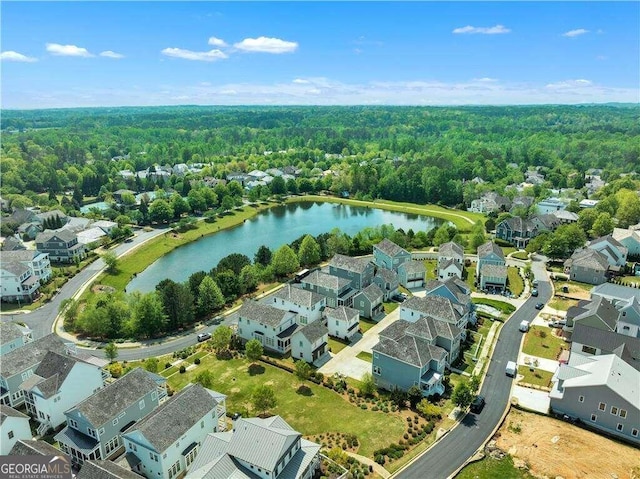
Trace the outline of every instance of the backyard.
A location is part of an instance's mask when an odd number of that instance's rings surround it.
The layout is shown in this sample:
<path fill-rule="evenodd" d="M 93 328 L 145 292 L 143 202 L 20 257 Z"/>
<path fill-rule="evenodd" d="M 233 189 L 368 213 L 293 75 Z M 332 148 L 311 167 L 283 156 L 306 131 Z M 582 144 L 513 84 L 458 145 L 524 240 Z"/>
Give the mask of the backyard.
<path fill-rule="evenodd" d="M 563 294 L 571 297 L 577 299 L 590 299 L 590 293 L 594 286 L 594 285 L 572 281 L 562 281 L 556 280 L 554 283 L 555 290 L 557 294 Z M 565 286 L 566 286 L 567 291 L 563 291 Z"/>
<path fill-rule="evenodd" d="M 511 266 L 509 266 L 507 270 L 507 275 L 508 287 L 515 297 L 519 297 L 524 290 L 524 281 L 522 277 L 519 273 L 519 268 Z"/>
<path fill-rule="evenodd" d="M 568 347 L 564 340 L 558 337 L 554 334 L 554 330 L 544 326 L 532 326 L 525 337 L 523 349 L 523 353 L 529 355 L 554 360 L 558 358 L 562 350 Z"/>
<path fill-rule="evenodd" d="M 548 307 L 560 311 L 567 311 L 571 307 L 577 305 L 578 300 L 569 299 L 556 296 L 548 303 Z"/>
<path fill-rule="evenodd" d="M 524 383 L 528 384 L 547 388 L 550 387 L 553 374 L 552 372 L 547 371 L 533 367 L 523 365 L 518 367 L 518 374 L 524 377 L 520 380 Z"/>

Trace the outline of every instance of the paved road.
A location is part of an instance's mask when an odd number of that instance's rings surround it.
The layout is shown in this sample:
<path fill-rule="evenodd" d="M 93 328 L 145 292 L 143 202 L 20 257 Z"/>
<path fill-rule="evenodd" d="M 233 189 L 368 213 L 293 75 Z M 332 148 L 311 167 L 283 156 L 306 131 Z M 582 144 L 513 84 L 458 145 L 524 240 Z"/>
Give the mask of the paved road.
<path fill-rule="evenodd" d="M 535 308 L 536 303 L 549 301 L 552 291 L 542 261 L 537 260 L 531 264 L 535 276 L 539 281 L 539 296 L 529 298 L 503 326 L 481 391 L 487 402 L 483 411 L 479 414 L 468 413 L 460 424 L 447 434 L 428 451 L 395 476 L 399 479 L 443 479 L 452 476 L 456 470 L 484 444 L 498 424 L 509 400 L 513 380 L 505 375 L 505 368 L 507 361 L 516 361 L 520 346 L 522 334 L 518 329 L 521 320 L 532 320 L 538 312 Z"/>

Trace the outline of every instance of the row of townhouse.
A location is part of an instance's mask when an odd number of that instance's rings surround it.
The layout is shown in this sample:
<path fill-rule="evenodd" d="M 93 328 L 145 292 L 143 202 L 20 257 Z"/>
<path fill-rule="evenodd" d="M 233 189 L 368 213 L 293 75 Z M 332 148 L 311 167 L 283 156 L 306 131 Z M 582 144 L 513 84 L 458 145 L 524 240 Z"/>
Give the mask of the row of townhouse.
<path fill-rule="evenodd" d="M 15 250 L 2 252 L 2 262 L 0 266 L 1 300 L 8 302 L 30 302 L 37 298 L 40 286 L 48 281 L 52 275 L 49 256 L 48 252 L 28 250 Z"/>
<path fill-rule="evenodd" d="M 565 272 L 569 275 L 571 280 L 597 285 L 606 282 L 610 277 L 621 274 L 626 264 L 628 253 L 628 249 L 624 246 L 611 235 L 607 235 L 588 242 L 585 247 L 577 250 L 572 255 L 564 264 Z"/>

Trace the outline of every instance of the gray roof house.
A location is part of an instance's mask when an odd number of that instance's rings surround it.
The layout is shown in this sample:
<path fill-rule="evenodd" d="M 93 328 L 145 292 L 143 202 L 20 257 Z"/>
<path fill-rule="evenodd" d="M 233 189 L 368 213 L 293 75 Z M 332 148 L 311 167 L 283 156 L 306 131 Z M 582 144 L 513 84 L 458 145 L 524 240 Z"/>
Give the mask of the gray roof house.
<path fill-rule="evenodd" d="M 633 297 L 640 301 L 640 289 L 609 283 L 604 283 L 594 287 L 591 291 L 592 298 L 598 296 L 606 298 L 615 305 L 626 302 Z"/>
<path fill-rule="evenodd" d="M 246 341 L 253 339 L 258 339 L 265 348 L 284 354 L 288 353 L 291 349 L 291 337 L 299 326 L 296 321 L 297 313 L 293 311 L 287 311 L 278 309 L 270 305 L 265 305 L 253 300 L 247 300 L 242 305 L 238 312 L 238 326 L 237 331 L 239 337 Z"/>
<path fill-rule="evenodd" d="M 85 462 L 76 477 L 76 479 L 141 479 L 140 475 L 111 461 L 97 460 L 90 460 Z"/>
<path fill-rule="evenodd" d="M 374 273 L 374 265 L 369 257 L 353 257 L 337 254 L 329 261 L 329 274 L 347 279 L 351 282 L 351 286 L 357 290 L 362 289 L 371 284 Z"/>
<path fill-rule="evenodd" d="M 565 271 L 570 275 L 570 279 L 575 281 L 597 285 L 606 282 L 607 275 L 609 268 L 609 263 L 607 257 L 602 253 L 596 250 L 588 248 L 576 250 L 573 254 L 564 264 Z"/>
<path fill-rule="evenodd" d="M 136 368 L 131 371 L 78 404 L 66 412 L 67 426 L 55 436 L 62 450 L 71 456 L 73 463 L 80 464 L 87 460 L 109 459 L 122 451 L 121 434 L 134 423 L 153 411 L 167 395 L 166 388 L 166 379 L 140 368 Z"/>
<path fill-rule="evenodd" d="M 185 479 L 255 479 L 262 478 L 285 479 L 311 479 L 319 468 L 321 462 L 319 445 L 305 439 L 279 416 L 264 419 L 256 418 L 241 418 L 235 421 L 233 431 L 229 432 L 209 434 L 202 445 L 202 449 Z"/>
<path fill-rule="evenodd" d="M 353 303 L 353 296 L 359 291 L 351 286 L 351 280 L 329 274 L 316 269 L 304 277 L 300 281 L 300 285 L 303 289 L 315 292 L 326 297 L 326 305 L 330 307 L 346 306 L 351 307 Z"/>
<path fill-rule="evenodd" d="M 476 280 L 482 289 L 504 289 L 506 286 L 506 268 L 494 269 L 484 270 L 487 275 L 483 282 L 482 273 L 484 265 L 505 266 L 506 264 L 504 254 L 501 248 L 493 242 L 490 241 L 478 247 L 477 254 L 478 258 L 476 266 Z"/>
<path fill-rule="evenodd" d="M 423 316 L 430 316 L 441 321 L 450 323 L 458 327 L 462 332 L 466 328 L 470 313 L 470 309 L 445 296 L 433 295 L 422 297 L 412 297 L 401 304 L 399 318 L 413 323 Z"/>
<path fill-rule="evenodd" d="M 380 242 L 373 246 L 374 263 L 379 267 L 398 272 L 397 271 L 399 266 L 404 263 L 411 260 L 411 254 L 406 250 L 390 240 L 385 238 Z"/>
<path fill-rule="evenodd" d="M 581 301 L 575 306 L 569 308 L 566 317 L 567 323 L 563 329 L 565 333 L 571 333 L 575 325 L 579 323 L 603 330 L 615 331 L 619 313 L 613 304 L 605 298 L 599 297 L 595 297 L 590 301 Z M 570 339 L 572 337 L 566 336 Z"/>
<path fill-rule="evenodd" d="M 304 325 L 320 319 L 323 309 L 326 305 L 326 297 L 313 291 L 302 289 L 286 283 L 282 288 L 272 295 L 270 305 L 278 309 L 285 311 L 293 311 L 298 314 L 297 323 Z"/>
<path fill-rule="evenodd" d="M 614 354 L 599 356 L 585 356 L 578 354 L 571 354 L 568 364 L 561 364 L 552 378 L 553 388 L 549 395 L 551 410 L 556 413 L 579 419 L 587 426 L 629 442 L 637 446 L 640 446 L 640 372 Z"/>
<path fill-rule="evenodd" d="M 378 267 L 373 278 L 373 283 L 377 284 L 382 290 L 384 294 L 383 300 L 388 301 L 398 293 L 399 283 L 399 277 L 397 272 L 383 267 Z"/>
<path fill-rule="evenodd" d="M 291 350 L 292 358 L 297 359 L 301 359 L 312 364 L 323 360 L 328 352 L 328 338 L 329 330 L 323 321 L 315 321 L 299 329 L 292 335 L 291 339 L 292 345 Z"/>
<path fill-rule="evenodd" d="M 226 407 L 226 396 L 203 387 L 199 384 L 189 384 L 148 415 L 127 429 L 122 435 L 126 453 L 137 458 L 133 470 L 150 479 L 161 478 L 170 479 L 188 470 L 199 452 L 199 448 L 209 433 L 218 431 L 220 425 L 225 425 Z"/>
<path fill-rule="evenodd" d="M 632 257 L 640 257 L 640 230 L 635 230 L 631 228 L 626 229 L 620 228 L 614 228 L 612 235 L 612 237 L 616 240 L 623 246 L 627 248 L 628 255 Z"/>
<path fill-rule="evenodd" d="M 26 415 L 6 405 L 0 404 L 0 455 L 7 456 L 15 444 L 20 440 L 32 440 L 32 435 L 29 423 L 29 416 Z"/>
<path fill-rule="evenodd" d="M 609 330 L 590 326 L 586 324 L 577 323 L 572 334 L 571 350 L 571 354 L 594 355 L 596 356 L 610 354 L 615 354 L 635 369 L 640 371 L 640 338 L 632 337 Z"/>
<path fill-rule="evenodd" d="M 609 264 L 610 268 L 614 268 L 617 270 L 625 266 L 627 258 L 628 252 L 627 248 L 610 235 L 608 235 L 593 240 L 588 243 L 586 247 L 589 249 L 595 250 L 605 255 Z"/>
<path fill-rule="evenodd" d="M 58 262 L 71 263 L 77 260 L 83 259 L 86 255 L 86 250 L 85 246 L 79 243 L 77 234 L 65 229 L 40 232 L 36 237 L 36 246 L 37 250 L 43 253 L 48 253 L 51 261 Z"/>
<path fill-rule="evenodd" d="M 42 440 L 19 440 L 12 448 L 8 455 L 25 456 L 33 455 L 52 456 L 61 456 L 68 461 L 67 456 L 50 444 Z"/>
<path fill-rule="evenodd" d="M 384 291 L 376 284 L 371 284 L 367 286 L 353 297 L 353 307 L 359 311 L 362 317 L 376 320 L 383 311 Z"/>
<path fill-rule="evenodd" d="M 323 313 L 326 319 L 329 335 L 342 339 L 351 340 L 355 334 L 359 332 L 359 311 L 355 309 L 343 306 L 339 306 L 336 308 L 326 307 Z"/>
<path fill-rule="evenodd" d="M 18 325 L 17 323 L 8 321 L 0 323 L 0 356 L 1 356 L 15 349 L 17 349 L 32 341 L 32 330 L 25 326 Z"/>
<path fill-rule="evenodd" d="M 531 220 L 522 218 L 517 216 L 506 219 L 498 224 L 496 227 L 496 238 L 506 241 L 521 249 L 526 247 L 530 239 L 537 235 L 537 229 L 535 224 Z"/>

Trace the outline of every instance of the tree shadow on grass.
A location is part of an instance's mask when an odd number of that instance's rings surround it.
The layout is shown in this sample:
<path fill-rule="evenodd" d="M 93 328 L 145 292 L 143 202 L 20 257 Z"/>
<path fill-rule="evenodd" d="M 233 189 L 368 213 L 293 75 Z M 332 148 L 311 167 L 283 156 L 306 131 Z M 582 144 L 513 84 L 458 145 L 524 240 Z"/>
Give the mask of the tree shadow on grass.
<path fill-rule="evenodd" d="M 313 396 L 313 392 L 310 387 L 309 387 L 305 385 L 301 385 L 296 391 L 297 394 L 308 397 Z"/>
<path fill-rule="evenodd" d="M 259 364 L 252 364 L 248 367 L 248 371 L 251 377 L 252 376 L 264 374 L 265 370 L 265 367 Z"/>

